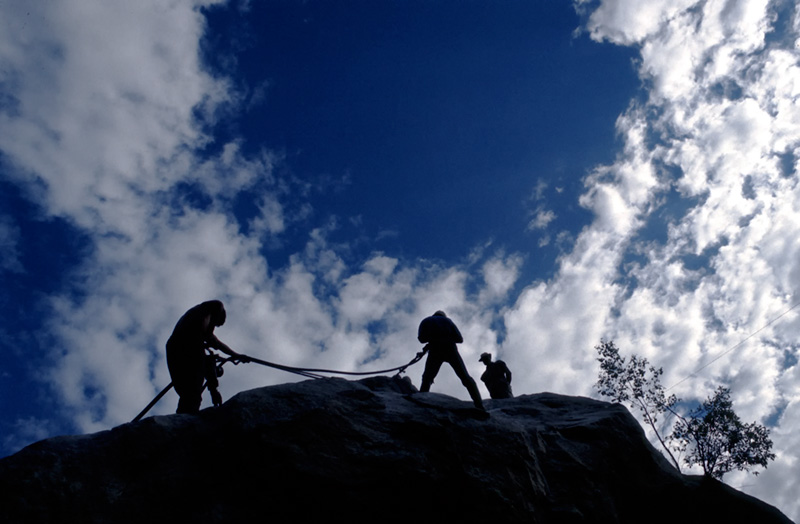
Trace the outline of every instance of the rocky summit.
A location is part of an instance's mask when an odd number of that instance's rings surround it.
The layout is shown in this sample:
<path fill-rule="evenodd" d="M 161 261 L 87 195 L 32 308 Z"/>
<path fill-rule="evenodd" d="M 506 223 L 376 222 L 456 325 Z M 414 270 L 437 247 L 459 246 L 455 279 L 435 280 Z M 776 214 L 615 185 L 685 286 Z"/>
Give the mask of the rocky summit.
<path fill-rule="evenodd" d="M 356 381 L 322 379 L 262 388 L 240 393 L 220 407 L 204 410 L 198 415 L 156 416 L 91 435 L 48 438 L 0 461 L 0 522 L 154 523 L 159 522 L 364 522 L 643 523 L 790 522 L 778 509 L 709 478 L 680 475 L 647 440 L 639 424 L 622 405 L 546 393 L 486 402 L 487 414 L 474 409 L 471 404 L 438 393 L 418 393 L 408 380 L 379 377 Z"/>

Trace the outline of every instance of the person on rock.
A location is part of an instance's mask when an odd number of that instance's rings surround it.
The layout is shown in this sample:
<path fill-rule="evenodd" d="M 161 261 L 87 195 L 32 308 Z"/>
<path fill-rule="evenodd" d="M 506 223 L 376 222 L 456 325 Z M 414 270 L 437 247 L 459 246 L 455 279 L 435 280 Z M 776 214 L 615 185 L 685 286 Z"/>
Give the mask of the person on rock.
<path fill-rule="evenodd" d="M 442 311 L 436 311 L 433 315 L 423 319 L 419 326 L 418 333 L 418 341 L 426 344 L 422 352 L 428 354 L 422 378 L 420 392 L 428 392 L 443 363 L 448 362 L 467 390 L 476 408 L 484 410 L 482 400 L 477 385 L 469 374 L 455 344 L 463 343 L 463 337 L 454 322 Z"/>
<path fill-rule="evenodd" d="M 492 355 L 486 352 L 481 354 L 479 361 L 486 365 L 486 370 L 480 377 L 489 391 L 491 399 L 502 399 L 513 398 L 511 386 L 511 381 L 512 375 L 506 364 L 502 360 L 492 361 Z"/>
<path fill-rule="evenodd" d="M 212 356 L 205 353 L 206 347 L 211 347 L 238 359 L 244 361 L 245 357 L 237 353 L 217 338 L 214 332 L 215 328 L 224 325 L 226 318 L 226 312 L 223 303 L 218 300 L 210 300 L 195 306 L 188 310 L 178 321 L 166 344 L 167 363 L 173 386 L 179 397 L 177 413 L 198 413 L 201 404 L 204 379 L 208 381 L 210 391 L 215 405 L 221 404 L 221 397 L 216 389 L 217 383 L 215 363 Z"/>

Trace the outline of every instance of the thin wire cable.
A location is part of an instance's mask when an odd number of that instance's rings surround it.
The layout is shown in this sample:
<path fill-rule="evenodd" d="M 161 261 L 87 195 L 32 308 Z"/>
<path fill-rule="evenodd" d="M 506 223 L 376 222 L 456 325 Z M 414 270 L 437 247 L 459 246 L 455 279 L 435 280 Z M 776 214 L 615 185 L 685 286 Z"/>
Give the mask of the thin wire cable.
<path fill-rule="evenodd" d="M 678 382 L 666 389 L 668 391 L 676 387 L 690 378 L 696 377 L 698 373 L 710 366 L 742 345 L 757 334 L 765 329 L 800 305 L 800 302 L 797 302 L 778 316 L 774 318 L 756 331 L 747 336 L 747 337 L 706 364 L 702 366 Z"/>

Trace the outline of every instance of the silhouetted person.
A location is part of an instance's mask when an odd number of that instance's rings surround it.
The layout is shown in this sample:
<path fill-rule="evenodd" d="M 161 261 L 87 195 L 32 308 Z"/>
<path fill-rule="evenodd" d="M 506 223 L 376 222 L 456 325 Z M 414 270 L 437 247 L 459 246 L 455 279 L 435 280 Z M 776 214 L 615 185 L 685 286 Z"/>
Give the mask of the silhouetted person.
<path fill-rule="evenodd" d="M 217 349 L 233 357 L 242 357 L 218 339 L 214 333 L 215 327 L 222 326 L 226 319 L 226 312 L 222 302 L 218 300 L 210 300 L 202 303 L 188 310 L 179 320 L 166 344 L 167 362 L 173 385 L 180 398 L 178 404 L 177 413 L 198 413 L 201 404 L 204 379 L 208 379 L 209 388 L 215 405 L 221 404 L 221 398 L 216 390 L 217 385 L 215 364 L 212 357 L 206 355 L 205 348 L 209 347 Z"/>
<path fill-rule="evenodd" d="M 418 341 L 428 344 L 422 350 L 428 353 L 420 391 L 428 392 L 443 362 L 449 363 L 463 384 L 467 389 L 476 407 L 480 409 L 484 409 L 478 388 L 475 382 L 470 376 L 455 344 L 463 342 L 463 338 L 457 327 L 446 315 L 443 311 L 439 311 L 421 321 L 418 332 Z"/>
<path fill-rule="evenodd" d="M 511 386 L 511 381 L 512 375 L 506 364 L 502 360 L 492 361 L 492 357 L 490 353 L 483 353 L 478 360 L 486 365 L 486 370 L 481 376 L 481 380 L 485 383 L 492 399 L 504 399 L 513 397 Z"/>

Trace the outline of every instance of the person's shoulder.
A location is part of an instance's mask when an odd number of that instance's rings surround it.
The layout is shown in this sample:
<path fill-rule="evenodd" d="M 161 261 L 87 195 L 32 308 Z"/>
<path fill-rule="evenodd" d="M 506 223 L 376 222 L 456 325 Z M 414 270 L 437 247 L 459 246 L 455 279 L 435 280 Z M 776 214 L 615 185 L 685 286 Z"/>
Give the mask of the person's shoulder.
<path fill-rule="evenodd" d="M 421 321 L 421 324 L 425 324 L 440 325 L 449 323 L 453 322 L 447 317 L 433 315 L 425 318 Z"/>
<path fill-rule="evenodd" d="M 184 313 L 183 317 L 194 317 L 203 314 L 204 310 L 202 303 L 194 306 L 189 309 Z"/>

